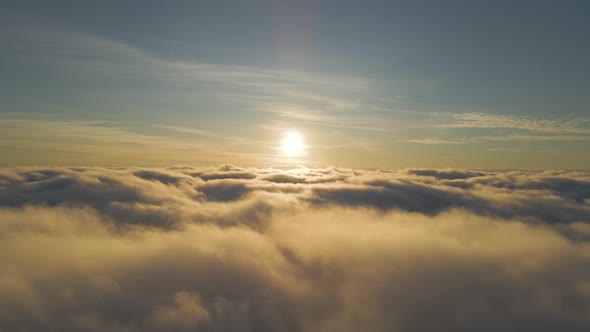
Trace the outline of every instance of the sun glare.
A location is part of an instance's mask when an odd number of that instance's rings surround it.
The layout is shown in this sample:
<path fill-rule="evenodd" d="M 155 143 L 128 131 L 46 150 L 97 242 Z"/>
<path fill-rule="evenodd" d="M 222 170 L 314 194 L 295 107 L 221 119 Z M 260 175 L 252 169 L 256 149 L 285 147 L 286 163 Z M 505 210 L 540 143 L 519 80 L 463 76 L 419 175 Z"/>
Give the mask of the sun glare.
<path fill-rule="evenodd" d="M 283 139 L 281 149 L 286 155 L 291 156 L 298 156 L 303 154 L 304 146 L 302 135 L 297 132 L 288 132 Z"/>

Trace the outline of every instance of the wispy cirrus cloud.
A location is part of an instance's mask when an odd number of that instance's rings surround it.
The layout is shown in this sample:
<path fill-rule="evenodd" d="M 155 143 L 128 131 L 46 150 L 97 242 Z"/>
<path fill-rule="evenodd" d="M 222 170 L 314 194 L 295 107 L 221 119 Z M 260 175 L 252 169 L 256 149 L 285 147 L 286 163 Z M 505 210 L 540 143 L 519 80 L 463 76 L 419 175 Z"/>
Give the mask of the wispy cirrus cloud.
<path fill-rule="evenodd" d="M 81 76 L 92 76 L 94 80 L 115 80 L 119 82 L 129 82 L 142 89 L 133 88 L 103 92 L 115 100 L 123 100 L 135 95 L 144 100 L 168 101 L 175 103 L 207 100 L 214 105 L 219 102 L 232 103 L 242 111 L 260 112 L 281 118 L 322 126 L 349 128 L 354 125 L 366 131 L 385 131 L 383 125 L 367 116 L 355 116 L 363 107 L 363 97 L 371 92 L 371 81 L 357 77 L 330 75 L 310 72 L 236 65 L 207 63 L 164 57 L 124 42 L 95 35 L 84 35 L 56 27 L 18 26 L 6 31 L 9 51 L 28 57 L 33 57 Z"/>
<path fill-rule="evenodd" d="M 343 164 L 356 161 L 340 156 L 359 154 L 355 166 L 389 166 L 432 165 L 431 160 L 423 160 L 434 149 L 451 149 L 458 145 L 488 144 L 492 142 L 555 142 L 562 145 L 588 141 L 590 133 L 588 119 L 540 119 L 532 117 L 489 113 L 445 113 L 419 109 L 421 105 L 411 105 L 397 96 L 395 84 L 348 75 L 332 75 L 315 72 L 204 62 L 194 58 L 163 55 L 135 44 L 109 37 L 77 33 L 57 27 L 25 26 L 21 25 L 2 32 L 10 56 L 18 56 L 21 61 L 44 65 L 64 83 L 57 93 L 67 92 L 67 98 L 33 100 L 35 114 L 48 113 L 83 118 L 87 121 L 108 121 L 109 125 L 94 125 L 85 132 L 101 129 L 93 127 L 118 127 L 128 133 L 121 133 L 122 142 L 138 139 L 132 135 L 143 135 L 143 142 L 154 141 L 148 148 L 159 147 L 157 153 L 170 162 L 188 163 L 198 154 L 204 163 L 218 163 L 228 160 L 250 164 L 246 155 L 255 156 L 251 163 L 258 164 L 261 158 L 272 163 L 281 131 L 297 129 L 315 139 L 308 144 L 326 153 L 321 162 Z M 87 156 L 101 149 L 88 145 L 62 148 L 69 151 L 82 151 Z M 586 161 L 578 154 L 569 162 L 577 168 Z M 164 150 L 164 140 L 171 141 L 171 151 L 186 153 L 176 155 Z M 30 140 L 26 131 L 11 132 L 20 135 L 22 144 Z M 35 92 L 43 97 L 51 86 L 47 84 Z M 113 148 L 117 156 L 125 156 L 126 147 Z M 111 120 L 131 124 L 132 130 L 121 125 L 113 126 Z M 49 132 L 40 130 L 30 136 L 41 142 L 40 134 Z M 39 147 L 47 146 L 51 141 L 48 135 Z M 406 143 L 411 143 L 413 150 L 404 152 Z M 155 159 L 146 154 L 146 161 Z M 68 144 L 78 143 L 71 139 Z"/>
<path fill-rule="evenodd" d="M 567 141 L 571 142 L 576 141 L 582 142 L 586 141 L 590 141 L 590 136 L 574 135 L 522 135 L 510 134 L 509 135 L 487 136 L 460 137 L 456 139 L 434 138 L 413 139 L 405 140 L 403 142 L 419 144 L 434 145 L 443 145 L 447 144 L 451 145 L 462 144 L 473 144 L 485 142 L 506 142 L 529 141 Z"/>
<path fill-rule="evenodd" d="M 586 119 L 537 119 L 523 116 L 501 115 L 486 113 L 462 113 L 458 114 L 446 113 L 427 113 L 428 117 L 444 122 L 442 123 L 434 123 L 425 127 L 438 128 L 444 128 L 451 131 L 443 137 L 428 137 L 417 139 L 408 139 L 403 141 L 410 143 L 433 145 L 474 144 L 487 142 L 554 141 L 570 142 L 590 140 L 590 122 Z M 459 129 L 471 130 L 467 135 Z M 496 130 L 497 134 L 490 135 L 490 130 Z"/>
<path fill-rule="evenodd" d="M 421 144 L 431 145 L 435 145 L 452 144 L 450 145 L 459 144 L 469 144 L 478 142 L 471 139 L 472 140 L 452 140 L 441 138 L 423 138 L 419 139 L 413 139 L 405 140 L 402 142 Z"/>
<path fill-rule="evenodd" d="M 490 136 L 482 137 L 482 140 L 497 141 L 590 141 L 590 136 L 574 135 L 508 135 L 504 136 Z"/>
<path fill-rule="evenodd" d="M 64 165 L 80 164 L 80 160 L 84 160 L 84 164 L 92 163 L 106 165 L 121 163 L 130 164 L 156 165 L 173 161 L 178 164 L 196 162 L 208 164 L 215 164 L 224 159 L 235 159 L 247 162 L 273 160 L 276 156 L 259 152 L 262 146 L 268 148 L 269 142 L 251 140 L 235 136 L 227 137 L 180 127 L 164 127 L 170 131 L 188 133 L 192 135 L 199 135 L 200 139 L 170 135 L 156 131 L 157 126 L 147 133 L 145 127 L 140 129 L 109 121 L 87 121 L 48 118 L 38 114 L 0 114 L 0 150 L 5 158 L 1 161 L 5 164 L 31 164 L 46 163 Z"/>
<path fill-rule="evenodd" d="M 439 113 L 434 116 L 444 119 L 451 120 L 447 123 L 438 124 L 435 126 L 446 128 L 481 128 L 504 129 L 517 129 L 537 132 L 554 133 L 565 133 L 590 134 L 590 122 L 586 119 L 534 119 L 530 117 L 510 115 L 505 115 L 485 113 Z"/>

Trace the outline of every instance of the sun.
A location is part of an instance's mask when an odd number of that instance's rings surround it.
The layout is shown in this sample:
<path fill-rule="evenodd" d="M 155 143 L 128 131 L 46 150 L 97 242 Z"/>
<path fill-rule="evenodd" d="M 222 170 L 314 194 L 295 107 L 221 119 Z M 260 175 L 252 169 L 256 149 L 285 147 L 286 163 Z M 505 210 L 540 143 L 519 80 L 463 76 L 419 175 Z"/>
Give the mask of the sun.
<path fill-rule="evenodd" d="M 289 156 L 299 156 L 303 154 L 304 148 L 303 138 L 301 134 L 297 132 L 290 132 L 285 135 L 282 141 L 281 149 L 283 153 Z"/>

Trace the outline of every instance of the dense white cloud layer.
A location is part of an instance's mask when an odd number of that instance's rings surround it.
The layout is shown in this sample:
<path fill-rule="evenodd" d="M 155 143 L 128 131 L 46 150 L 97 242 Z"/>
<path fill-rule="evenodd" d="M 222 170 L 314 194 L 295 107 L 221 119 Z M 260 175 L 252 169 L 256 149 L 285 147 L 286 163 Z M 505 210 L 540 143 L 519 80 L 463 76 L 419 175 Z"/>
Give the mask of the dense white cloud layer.
<path fill-rule="evenodd" d="M 578 172 L 520 172 L 494 173 L 482 171 L 414 169 L 395 171 L 387 170 L 242 168 L 226 165 L 213 169 L 178 167 L 163 169 L 129 168 L 1 168 L 0 178 L 0 330 L 121 331 L 554 331 L 588 331 L 590 323 L 590 174 Z"/>

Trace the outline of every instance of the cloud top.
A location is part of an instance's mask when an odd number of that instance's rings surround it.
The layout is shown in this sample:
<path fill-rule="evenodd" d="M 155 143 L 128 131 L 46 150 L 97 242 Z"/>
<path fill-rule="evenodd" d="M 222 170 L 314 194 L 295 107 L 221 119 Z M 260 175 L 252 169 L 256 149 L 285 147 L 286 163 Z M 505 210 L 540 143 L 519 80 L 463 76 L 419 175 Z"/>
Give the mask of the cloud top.
<path fill-rule="evenodd" d="M 0 330 L 125 331 L 473 331 L 517 330 L 522 331 L 586 331 L 590 326 L 590 225 L 590 174 L 578 172 L 488 172 L 450 169 L 364 170 L 329 168 L 244 168 L 228 165 L 216 168 L 0 168 L 0 267 Z"/>

